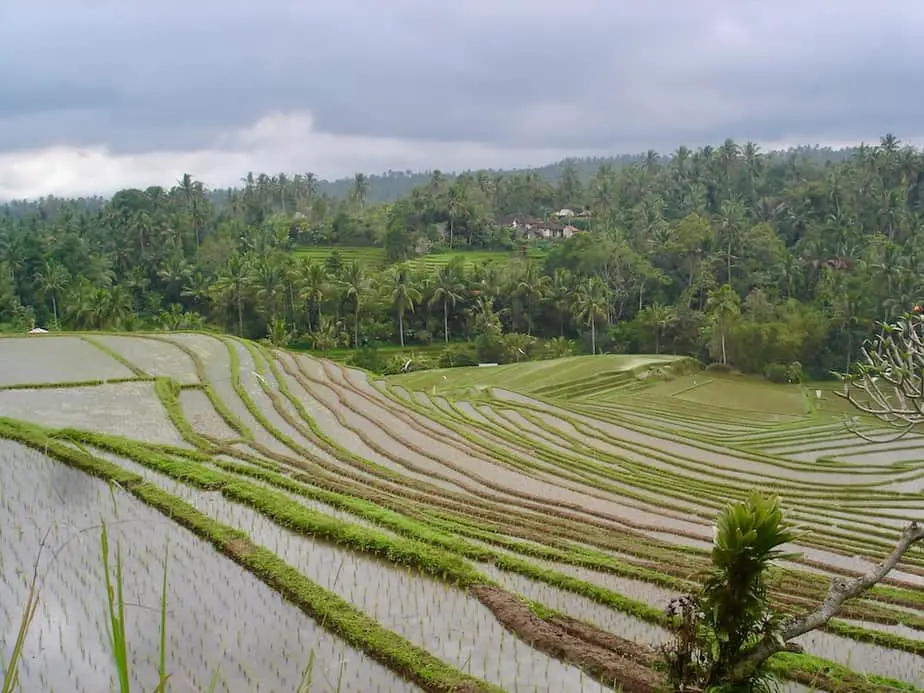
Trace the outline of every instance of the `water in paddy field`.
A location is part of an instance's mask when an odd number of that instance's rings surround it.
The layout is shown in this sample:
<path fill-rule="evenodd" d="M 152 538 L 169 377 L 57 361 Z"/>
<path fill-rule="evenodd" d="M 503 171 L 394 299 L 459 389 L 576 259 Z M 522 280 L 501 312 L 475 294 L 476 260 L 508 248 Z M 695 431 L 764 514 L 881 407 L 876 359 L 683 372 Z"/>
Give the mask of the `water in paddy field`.
<path fill-rule="evenodd" d="M 168 550 L 167 667 L 170 693 L 198 693 L 207 689 L 214 671 L 219 670 L 218 691 L 229 693 L 296 691 L 312 650 L 315 658 L 312 692 L 335 690 L 338 679 L 342 691 L 400 692 L 420 690 L 326 631 L 260 581 L 202 541 L 121 490 L 112 494 L 107 485 L 19 445 L 0 440 L 0 655 L 8 661 L 25 605 L 33 566 L 44 536 L 48 533 L 40 564 L 40 603 L 26 641 L 20 670 L 21 692 L 99 693 L 117 689 L 106 629 L 107 613 L 98 526 L 102 517 L 108 524 L 113 575 L 116 544 L 122 551 L 128 643 L 134 691 L 151 691 L 157 683 L 164 549 Z"/>

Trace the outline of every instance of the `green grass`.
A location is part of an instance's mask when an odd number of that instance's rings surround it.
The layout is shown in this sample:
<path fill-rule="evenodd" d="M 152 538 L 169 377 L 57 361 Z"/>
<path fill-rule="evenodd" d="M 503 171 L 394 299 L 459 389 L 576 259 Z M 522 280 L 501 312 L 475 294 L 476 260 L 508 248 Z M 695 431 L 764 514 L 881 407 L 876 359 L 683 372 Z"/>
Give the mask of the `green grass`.
<path fill-rule="evenodd" d="M 323 262 L 337 250 L 345 265 L 355 261 L 369 270 L 380 270 L 386 265 L 386 256 L 385 249 L 380 247 L 321 246 L 304 246 L 293 249 L 293 253 L 300 257 L 307 257 L 314 261 Z"/>
<path fill-rule="evenodd" d="M 580 392 L 587 392 L 587 385 L 610 379 L 617 380 L 631 375 L 633 371 L 646 369 L 653 366 L 664 366 L 680 359 L 674 356 L 636 355 L 601 355 L 595 356 L 580 356 L 538 361 L 529 361 L 492 367 L 471 367 L 433 370 L 391 377 L 390 381 L 407 389 L 449 391 L 470 388 L 499 388 L 512 390 L 526 394 L 535 394 L 553 398 L 577 385 L 581 385 Z"/>
<path fill-rule="evenodd" d="M 489 263 L 505 264 L 521 256 L 519 251 L 461 250 L 455 250 L 418 256 L 407 260 L 414 269 L 435 271 L 455 259 L 461 259 L 466 269 L 470 270 L 478 264 Z M 293 253 L 300 257 L 308 257 L 315 261 L 325 262 L 336 250 L 345 264 L 355 261 L 370 271 L 379 271 L 387 266 L 385 249 L 381 247 L 325 246 L 301 246 L 294 249 Z M 539 260 L 545 256 L 545 251 L 530 245 L 525 252 L 527 257 Z"/>

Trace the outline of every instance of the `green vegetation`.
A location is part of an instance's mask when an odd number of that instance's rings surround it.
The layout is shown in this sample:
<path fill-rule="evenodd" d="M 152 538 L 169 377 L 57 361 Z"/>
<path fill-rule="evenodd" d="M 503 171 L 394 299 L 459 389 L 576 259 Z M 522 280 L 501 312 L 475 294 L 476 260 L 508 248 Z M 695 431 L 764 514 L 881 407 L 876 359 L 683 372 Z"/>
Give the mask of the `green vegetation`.
<path fill-rule="evenodd" d="M 581 353 L 667 353 L 692 357 L 783 383 L 825 378 L 848 367 L 876 320 L 890 320 L 910 309 L 922 292 L 921 233 L 924 156 L 888 134 L 877 145 L 838 152 L 805 150 L 764 154 L 752 143 L 678 150 L 666 158 L 654 153 L 614 162 L 568 161 L 557 167 L 554 181 L 534 171 L 511 173 L 474 172 L 451 177 L 435 171 L 425 182 L 411 175 L 394 180 L 421 182 L 412 190 L 375 178 L 392 192 L 373 195 L 370 179 L 360 173 L 347 189 L 322 187 L 313 175 L 247 175 L 242 188 L 214 194 L 188 174 L 172 189 L 121 190 L 106 203 L 52 199 L 8 205 L 0 216 L 0 332 L 25 330 L 35 325 L 72 330 L 189 330 L 206 326 L 283 346 L 290 342 L 317 352 L 383 347 L 382 358 L 356 353 L 354 363 L 379 372 L 461 365 L 479 361 L 512 362 Z M 446 346 L 431 358 L 416 352 L 439 342 Z M 405 346 L 398 355 L 385 354 L 386 346 Z"/>
<path fill-rule="evenodd" d="M 743 675 L 738 666 L 784 624 L 804 617 L 825 600 L 831 578 L 849 580 L 893 558 L 905 525 L 924 514 L 924 437 L 912 429 L 900 442 L 876 417 L 860 416 L 846 429 L 841 416 L 848 404 L 824 387 L 820 400 L 805 387 L 709 368 L 683 356 L 586 355 L 502 365 L 425 371 L 383 378 L 331 361 L 228 335 L 130 333 L 94 352 L 99 362 L 68 355 L 77 339 L 43 335 L 39 361 L 53 359 L 63 375 L 78 365 L 96 404 L 79 429 L 68 423 L 70 382 L 22 386 L 37 403 L 25 408 L 20 372 L 42 381 L 28 350 L 32 336 L 1 339 L 0 445 L 24 445 L 39 454 L 26 465 L 15 448 L 0 450 L 4 524 L 0 577 L 30 613 L 31 597 L 5 556 L 20 556 L 42 527 L 20 503 L 31 470 L 60 462 L 84 474 L 105 480 L 170 521 L 144 525 L 186 528 L 230 560 L 219 574 L 184 581 L 205 604 L 239 566 L 254 584 L 233 594 L 234 604 L 248 604 L 255 586 L 282 594 L 319 633 L 329 633 L 372 659 L 337 654 L 301 640 L 270 658 L 282 681 L 300 680 L 306 659 L 320 672 L 344 671 L 344 661 L 356 661 L 361 681 L 390 672 L 428 691 L 496 691 L 538 686 L 556 690 L 666 690 L 677 676 L 718 685 L 771 675 L 835 693 L 921 691 L 919 659 L 924 651 L 924 557 L 911 550 L 892 561 L 896 568 L 814 631 L 801 653 L 771 650 Z M 151 567 L 117 551 L 106 617 L 114 634 L 112 653 L 131 647 L 157 678 L 213 672 L 217 659 L 205 650 L 196 663 L 172 655 L 189 635 L 164 627 L 133 630 L 117 595 L 123 578 L 151 574 Z M 105 385 L 113 364 L 149 382 L 164 415 L 138 422 L 139 430 L 111 427 L 116 413 L 132 409 L 134 395 Z M 78 663 L 109 654 L 94 630 L 75 637 L 49 631 L 40 603 L 31 624 Z M 42 687 L 46 671 L 31 639 L 16 647 L 17 612 L 0 649 L 33 659 L 21 685 Z M 78 620 L 93 581 L 85 567 L 65 566 L 64 572 Z M 659 650 L 677 631 L 689 635 L 669 674 L 659 667 Z M 859 370 L 849 385 L 860 387 L 866 378 L 918 377 L 881 365 Z M 670 615 L 665 609 L 680 594 L 693 594 L 692 608 Z M 896 335 L 915 335 L 924 318 L 905 317 Z M 243 643 L 226 641 L 224 656 L 247 658 Z M 60 483 L 69 493 L 88 493 L 72 478 Z M 53 470 L 46 469 L 48 498 L 56 492 Z M 421 300 L 406 286 L 402 305 Z M 64 494 L 55 507 L 64 513 L 72 496 Z M 782 543 L 793 544 L 791 556 L 777 555 Z M 106 624 L 88 611 L 87 623 Z M 442 313 L 442 297 L 430 307 Z"/>

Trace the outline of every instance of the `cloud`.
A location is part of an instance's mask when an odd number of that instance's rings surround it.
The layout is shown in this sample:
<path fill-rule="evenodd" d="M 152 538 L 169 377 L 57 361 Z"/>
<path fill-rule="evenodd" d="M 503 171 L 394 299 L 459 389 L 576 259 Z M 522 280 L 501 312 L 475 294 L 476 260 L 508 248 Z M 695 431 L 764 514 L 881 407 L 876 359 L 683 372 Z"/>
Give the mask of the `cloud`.
<path fill-rule="evenodd" d="M 386 138 L 351 135 L 336 135 L 315 131 L 309 114 L 272 114 L 261 119 L 252 127 L 220 134 L 210 148 L 187 151 L 180 150 L 117 154 L 101 146 L 74 147 L 60 146 L 31 151 L 0 154 L 0 199 L 28 199 L 47 194 L 64 195 L 91 195 L 127 187 L 172 186 L 186 171 L 213 187 L 235 186 L 248 171 L 323 172 L 326 177 L 350 176 L 357 170 L 357 162 L 362 162 L 365 171 L 424 170 L 443 162 L 451 162 L 455 169 L 490 167 L 537 166 L 575 153 L 571 150 L 548 148 L 522 149 L 487 146 L 482 143 Z M 595 151 L 578 151 L 577 155 L 593 155 Z"/>
<path fill-rule="evenodd" d="M 719 142 L 728 137 L 766 142 L 853 142 L 891 131 L 910 141 L 924 134 L 924 94 L 913 88 L 924 65 L 924 6 L 914 0 L 817 2 L 736 0 L 665 0 L 650 4 L 587 0 L 473 0 L 462 4 L 416 0 L 341 0 L 337 2 L 138 0 L 31 0 L 0 9 L 0 188 L 0 196 L 44 191 L 113 190 L 129 181 L 159 182 L 186 165 L 213 186 L 234 181 L 246 171 L 311 170 L 326 176 L 409 166 L 452 168 L 532 163 L 540 155 L 631 152 Z M 284 131 L 305 141 L 282 142 Z"/>

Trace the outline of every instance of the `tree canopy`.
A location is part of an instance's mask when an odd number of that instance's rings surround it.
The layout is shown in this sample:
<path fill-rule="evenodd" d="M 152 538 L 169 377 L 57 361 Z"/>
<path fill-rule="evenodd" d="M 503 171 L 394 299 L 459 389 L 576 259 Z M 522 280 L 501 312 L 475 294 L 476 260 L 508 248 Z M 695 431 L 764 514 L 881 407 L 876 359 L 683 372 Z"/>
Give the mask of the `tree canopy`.
<path fill-rule="evenodd" d="M 386 342 L 414 346 L 453 339 L 474 342 L 485 331 L 522 335 L 515 354 L 527 353 L 536 338 L 574 340 L 585 352 L 632 351 L 688 354 L 776 378 L 789 378 L 802 369 L 816 376 L 844 370 L 876 321 L 891 321 L 919 301 L 924 273 L 924 154 L 887 134 L 878 144 L 837 151 L 807 148 L 763 154 L 754 143 L 737 143 L 612 159 L 568 160 L 544 169 L 506 172 L 478 171 L 455 175 L 394 173 L 327 183 L 310 174 L 246 174 L 239 188 L 214 191 L 188 173 L 171 188 L 123 189 L 108 200 L 49 198 L 0 206 L 0 323 L 20 329 L 35 324 L 72 329 L 186 328 L 210 325 L 249 337 L 295 334 L 315 348 L 354 347 Z M 502 221 L 515 215 L 569 226 L 570 239 L 529 239 Z M 377 260 L 352 262 L 345 249 L 374 248 Z M 321 246 L 345 251 L 311 259 L 304 252 Z"/>

